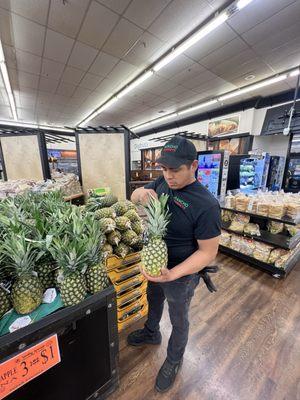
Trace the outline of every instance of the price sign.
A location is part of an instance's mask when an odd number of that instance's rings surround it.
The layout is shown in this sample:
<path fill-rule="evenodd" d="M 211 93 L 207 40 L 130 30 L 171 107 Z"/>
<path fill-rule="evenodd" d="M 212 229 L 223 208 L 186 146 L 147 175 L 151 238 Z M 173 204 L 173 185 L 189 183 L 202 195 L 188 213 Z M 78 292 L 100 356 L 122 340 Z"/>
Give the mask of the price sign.
<path fill-rule="evenodd" d="M 0 364 L 0 400 L 3 399 L 11 393 L 22 386 L 26 383 L 40 375 L 61 361 L 57 335 L 56 334 L 29 348 Z"/>

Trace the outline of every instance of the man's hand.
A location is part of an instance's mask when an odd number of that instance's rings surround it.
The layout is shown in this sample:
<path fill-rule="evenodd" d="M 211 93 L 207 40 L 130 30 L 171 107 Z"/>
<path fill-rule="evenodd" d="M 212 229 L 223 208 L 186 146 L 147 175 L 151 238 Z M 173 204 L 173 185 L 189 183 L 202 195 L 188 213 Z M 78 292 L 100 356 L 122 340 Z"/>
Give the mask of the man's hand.
<path fill-rule="evenodd" d="M 173 275 L 171 270 L 164 268 L 161 271 L 161 275 L 156 277 L 150 276 L 142 267 L 140 268 L 141 272 L 148 281 L 160 283 L 168 282 L 172 281 L 176 279 Z"/>
<path fill-rule="evenodd" d="M 153 196 L 154 198 L 158 198 L 157 194 L 156 193 L 153 189 L 144 189 L 144 188 L 140 191 L 139 196 L 139 204 L 140 202 L 143 206 L 144 205 L 148 204 L 150 197 Z"/>

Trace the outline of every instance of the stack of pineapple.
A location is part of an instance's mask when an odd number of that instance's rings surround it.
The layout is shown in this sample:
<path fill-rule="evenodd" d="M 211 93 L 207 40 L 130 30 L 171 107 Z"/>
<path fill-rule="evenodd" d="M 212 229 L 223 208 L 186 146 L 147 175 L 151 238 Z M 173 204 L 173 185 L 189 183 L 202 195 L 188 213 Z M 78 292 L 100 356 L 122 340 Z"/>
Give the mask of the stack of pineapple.
<path fill-rule="evenodd" d="M 101 229 L 105 235 L 106 239 L 102 249 L 105 257 L 114 254 L 120 257 L 124 258 L 131 253 L 142 250 L 143 246 L 143 237 L 142 237 L 144 229 L 142 221 L 137 212 L 136 206 L 131 202 L 127 200 L 123 201 L 118 201 L 117 197 L 111 194 L 103 197 L 90 197 L 87 203 L 86 210 L 94 213 L 95 218 L 99 221 Z"/>
<path fill-rule="evenodd" d="M 58 288 L 65 306 L 74 305 L 83 300 L 89 292 L 93 294 L 102 290 L 110 284 L 107 275 L 103 262 L 105 257 L 102 248 L 104 241 L 100 221 L 94 219 L 93 214 L 87 212 L 83 212 L 77 207 L 64 202 L 62 195 L 59 191 L 42 194 L 30 193 L 0 202 L 0 319 L 12 306 L 18 314 L 29 314 L 41 304 L 44 292 L 47 288 L 54 287 Z"/>

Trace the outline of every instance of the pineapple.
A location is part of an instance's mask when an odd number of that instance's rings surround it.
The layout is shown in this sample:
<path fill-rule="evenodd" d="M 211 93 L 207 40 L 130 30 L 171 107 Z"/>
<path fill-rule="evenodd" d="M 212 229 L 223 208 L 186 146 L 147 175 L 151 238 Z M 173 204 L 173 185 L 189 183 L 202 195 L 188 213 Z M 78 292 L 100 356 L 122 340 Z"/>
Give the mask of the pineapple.
<path fill-rule="evenodd" d="M 122 240 L 126 245 L 131 246 L 136 243 L 138 242 L 138 235 L 132 230 L 127 230 L 122 233 Z"/>
<path fill-rule="evenodd" d="M 100 221 L 100 227 L 104 234 L 105 233 L 109 233 L 115 230 L 116 226 L 116 222 L 111 218 L 102 218 Z"/>
<path fill-rule="evenodd" d="M 62 302 L 66 306 L 71 306 L 79 303 L 84 300 L 87 294 L 86 282 L 85 279 L 84 274 L 86 270 L 89 259 L 89 251 L 86 245 L 89 237 L 82 235 L 78 237 L 74 236 L 72 238 L 66 235 L 62 238 L 57 238 L 53 239 L 50 250 L 58 266 L 57 280 L 61 295 Z"/>
<path fill-rule="evenodd" d="M 110 232 L 107 236 L 107 240 L 109 244 L 113 245 L 117 245 L 116 246 L 120 243 L 121 239 L 121 233 L 118 231 L 117 230 Z"/>
<path fill-rule="evenodd" d="M 128 255 L 130 251 L 130 247 L 125 244 L 126 243 L 120 242 L 118 246 L 114 247 L 114 254 L 122 258 L 124 258 Z"/>
<path fill-rule="evenodd" d="M 158 200 L 151 196 L 148 205 L 144 208 L 148 218 L 147 231 L 149 241 L 143 248 L 141 254 L 141 259 L 143 267 L 148 274 L 152 276 L 159 276 L 161 273 L 161 269 L 167 267 L 168 258 L 167 247 L 163 239 L 164 235 L 165 235 L 170 215 L 167 208 L 168 195 L 162 194 Z"/>
<path fill-rule="evenodd" d="M 53 264 L 49 263 L 45 263 L 37 265 L 36 270 L 44 291 L 49 288 L 53 288 L 56 287 L 56 279 L 55 268 L 56 268 Z"/>
<path fill-rule="evenodd" d="M 131 224 L 130 220 L 127 217 L 123 216 L 119 216 L 121 217 L 116 217 L 115 221 L 117 229 L 121 231 L 124 231 L 128 229 L 131 229 Z"/>
<path fill-rule="evenodd" d="M 144 229 L 142 224 L 141 221 L 136 221 L 132 223 L 132 229 L 137 235 L 141 235 L 143 233 Z"/>
<path fill-rule="evenodd" d="M 124 201 L 127 206 L 127 209 L 130 210 L 134 210 L 136 211 L 137 209 L 135 205 L 131 201 L 127 200 Z"/>
<path fill-rule="evenodd" d="M 11 294 L 12 304 L 16 312 L 20 314 L 29 314 L 41 304 L 43 295 L 43 288 L 41 283 L 34 270 L 38 255 L 37 249 L 34 248 L 32 242 L 27 240 L 23 234 L 16 236 L 12 233 L 7 235 L 2 246 L 2 251 L 7 260 L 8 266 L 11 270 L 12 275 L 15 279 L 12 288 Z"/>
<path fill-rule="evenodd" d="M 90 293 L 94 294 L 104 289 L 109 286 L 110 283 L 108 277 L 105 266 L 102 262 L 97 264 L 89 267 L 86 273 L 87 288 Z"/>
<path fill-rule="evenodd" d="M 120 201 L 116 203 L 112 206 L 112 207 L 116 213 L 117 216 L 121 216 L 125 214 L 128 210 L 128 206 L 125 201 Z"/>
<path fill-rule="evenodd" d="M 116 213 L 112 207 L 105 207 L 101 209 L 100 209 L 95 212 L 95 218 L 97 219 L 110 218 L 114 219 L 116 217 Z"/>
<path fill-rule="evenodd" d="M 136 251 L 140 251 L 142 250 L 144 245 L 143 238 L 140 236 L 138 236 L 138 241 L 134 244 L 132 246 L 133 250 Z"/>
<path fill-rule="evenodd" d="M 129 210 L 123 215 L 126 216 L 131 222 L 135 222 L 140 220 L 140 218 L 136 211 L 132 209 Z"/>
<path fill-rule="evenodd" d="M 118 201 L 118 200 L 116 196 L 112 194 L 108 194 L 108 195 L 100 197 L 90 197 L 87 201 L 86 207 L 87 211 L 94 212 L 99 209 L 103 208 L 110 207 Z"/>
<path fill-rule="evenodd" d="M 89 259 L 89 266 L 85 274 L 86 278 L 88 292 L 94 294 L 102 290 L 109 285 L 109 282 L 104 264 L 102 262 L 103 257 L 102 250 L 101 232 L 100 234 L 99 232 L 97 224 L 94 223 L 89 225 L 88 230 L 88 240 L 86 246 L 88 251 Z"/>
<path fill-rule="evenodd" d="M 102 248 L 102 253 L 104 258 L 106 258 L 111 255 L 113 254 L 113 246 L 107 242 L 105 243 L 104 244 Z"/>
<path fill-rule="evenodd" d="M 11 309 L 11 304 L 9 292 L 7 292 L 0 284 L 0 317 L 1 319 L 3 315 Z"/>

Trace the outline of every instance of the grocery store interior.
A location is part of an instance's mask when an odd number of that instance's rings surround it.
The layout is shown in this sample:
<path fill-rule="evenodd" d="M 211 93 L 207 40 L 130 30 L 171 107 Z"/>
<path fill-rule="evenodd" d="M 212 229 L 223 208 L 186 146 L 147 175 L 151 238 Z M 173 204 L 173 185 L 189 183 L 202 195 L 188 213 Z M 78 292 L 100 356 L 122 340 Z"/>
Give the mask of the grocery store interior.
<path fill-rule="evenodd" d="M 300 400 L 300 0 L 0 0 L 0 400 L 87 400 L 91 399 L 132 400 Z M 129 201 L 133 192 L 163 176 L 162 166 L 157 161 L 165 144 L 175 137 L 188 139 L 196 147 L 198 164 L 194 179 L 201 183 L 219 203 L 221 212 L 221 232 L 217 257 L 201 277 L 189 309 L 189 338 L 181 368 L 169 390 L 162 394 L 155 387 L 156 377 L 165 359 L 172 327 L 166 301 L 160 327 L 163 342 L 159 345 L 130 346 L 126 340 L 129 333 L 144 326 L 148 314 L 147 281 L 141 270 L 151 271 L 155 257 L 160 257 L 160 247 L 149 249 L 157 238 L 150 229 L 160 224 L 149 217 L 150 207 Z M 166 245 L 163 233 L 159 237 L 161 247 Z"/>

